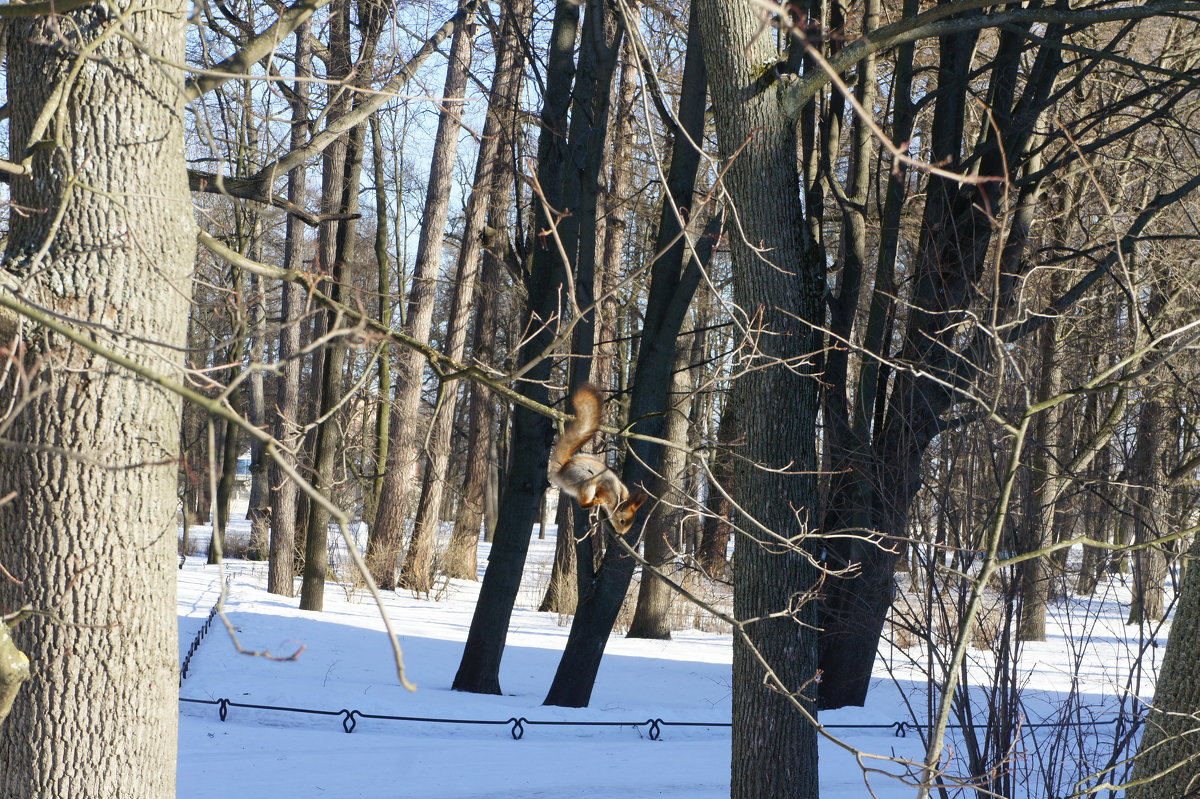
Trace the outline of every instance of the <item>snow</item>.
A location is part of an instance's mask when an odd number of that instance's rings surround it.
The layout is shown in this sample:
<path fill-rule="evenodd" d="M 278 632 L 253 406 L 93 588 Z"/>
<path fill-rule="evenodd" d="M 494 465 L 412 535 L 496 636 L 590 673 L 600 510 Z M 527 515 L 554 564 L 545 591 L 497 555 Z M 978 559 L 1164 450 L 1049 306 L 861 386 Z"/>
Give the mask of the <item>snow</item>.
<path fill-rule="evenodd" d="M 400 637 L 414 694 L 400 688 L 378 610 L 364 590 L 329 582 L 322 614 L 299 611 L 296 600 L 266 593 L 266 564 L 232 560 L 223 567 L 205 565 L 202 553 L 188 557 L 177 575 L 181 660 L 228 579 L 225 615 L 242 650 L 266 655 L 240 655 L 219 618 L 197 650 L 181 688 L 181 697 L 329 711 L 506 722 L 482 725 L 357 718 L 353 734 L 343 732 L 342 715 L 316 715 L 230 707 L 223 723 L 215 705 L 180 703 L 178 797 L 437 797 L 443 799 L 502 796 L 545 799 L 593 794 L 625 798 L 729 796 L 730 728 L 670 726 L 669 722 L 729 723 L 731 711 L 731 635 L 693 630 L 676 632 L 672 641 L 632 640 L 613 634 L 588 709 L 541 706 L 569 631 L 567 620 L 535 610 L 553 554 L 552 527 L 546 541 L 532 540 L 529 566 L 510 628 L 500 676 L 504 696 L 478 695 L 450 691 L 478 592 L 478 582 L 445 581 L 429 600 L 402 593 L 385 593 L 386 611 Z M 1131 689 L 1145 696 L 1152 686 L 1133 661 L 1144 648 L 1147 660 L 1160 659 L 1167 629 L 1152 630 L 1157 648 L 1140 628 L 1124 626 L 1124 587 L 1116 579 L 1094 598 L 1060 602 L 1052 618 L 1050 641 L 1025 645 L 1017 678 L 1024 687 L 1024 723 L 1114 716 Z M 925 718 L 928 691 L 926 651 L 919 647 L 881 651 L 868 706 L 821 713 L 823 725 L 886 724 Z M 1104 765 L 1112 754 L 1113 727 L 1109 724 L 1053 737 L 1058 730 L 1030 728 L 1014 758 L 1014 769 L 1035 780 L 1049 755 L 1079 761 L 1056 779 L 1061 784 Z M 825 739 L 819 748 L 822 797 L 911 797 L 915 790 L 904 781 L 873 773 L 867 783 L 854 754 Z M 924 752 L 921 736 L 909 728 L 903 738 L 893 729 L 829 729 L 844 742 L 863 752 L 920 761 Z M 520 741 L 510 734 L 510 719 L 636 723 L 642 726 L 526 726 Z M 987 650 L 972 650 L 970 670 L 974 686 L 987 685 L 995 660 Z M 964 758 L 960 735 L 950 735 L 951 766 Z M 869 766 L 895 774 L 903 767 L 887 760 L 868 760 Z M 660 740 L 651 740 L 646 720 L 665 719 Z M 986 713 L 984 688 L 974 688 L 979 713 Z M 1056 789 L 1031 787 L 1025 795 L 1039 796 Z M 207 538 L 207 530 L 192 528 L 193 540 Z"/>

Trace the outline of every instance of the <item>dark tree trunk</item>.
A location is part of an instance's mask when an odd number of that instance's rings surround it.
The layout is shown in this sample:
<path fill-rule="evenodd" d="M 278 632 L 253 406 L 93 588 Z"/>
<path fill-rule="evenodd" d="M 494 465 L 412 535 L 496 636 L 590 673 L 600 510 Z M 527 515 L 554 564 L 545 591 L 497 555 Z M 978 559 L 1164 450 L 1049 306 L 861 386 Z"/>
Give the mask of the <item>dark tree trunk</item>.
<path fill-rule="evenodd" d="M 763 533 L 748 519 L 740 518 L 734 565 L 734 614 L 739 620 L 762 619 L 735 633 L 733 664 L 733 738 L 731 796 L 737 799 L 764 797 L 808 799 L 818 796 L 816 731 L 797 705 L 811 713 L 817 662 L 815 603 L 795 599 L 816 588 L 818 575 L 799 548 L 814 548 L 803 539 L 815 528 L 816 464 L 817 379 L 804 373 L 807 356 L 821 347 L 811 324 L 823 321 L 824 269 L 800 213 L 800 187 L 796 168 L 797 120 L 785 116 L 779 85 L 763 86 L 756 79 L 763 64 L 776 56 L 773 41 L 758 34 L 761 23 L 753 7 L 737 0 L 706 0 L 696 3 L 709 70 L 719 150 L 728 167 L 724 180 L 744 229 L 731 239 L 734 302 L 768 333 L 746 357 L 751 368 L 734 383 L 732 400 L 743 413 L 744 442 L 735 472 L 736 501 L 772 534 Z"/>
<path fill-rule="evenodd" d="M 513 426 L 507 480 L 500 498 L 496 527 L 488 562 L 460 665 L 453 682 L 454 690 L 500 694 L 499 669 L 512 610 L 518 592 L 538 502 L 546 486 L 547 460 L 554 431 L 548 419 L 519 405 L 512 411 Z M 538 182 L 550 207 L 561 208 L 562 173 L 564 168 L 566 119 L 574 73 L 574 52 L 580 8 L 567 0 L 560 0 L 556 7 L 548 61 L 542 115 L 543 128 L 538 141 Z M 534 247 L 531 266 L 525 278 L 527 305 L 523 314 L 524 331 L 529 337 L 519 354 L 522 364 L 540 357 L 555 332 L 545 321 L 559 318 L 559 292 L 564 283 L 563 265 L 553 249 Z M 545 404 L 549 396 L 544 381 L 550 376 L 551 360 L 543 358 L 529 371 L 520 391 L 532 400 Z M 548 228 L 548 220 L 538 206 L 535 231 Z"/>
<path fill-rule="evenodd" d="M 661 438 L 663 434 L 676 339 L 699 280 L 701 266 L 711 254 L 717 231 L 710 226 L 694 253 L 686 244 L 673 203 L 688 210 L 685 219 L 696 218 L 692 204 L 699 154 L 677 131 L 655 251 L 663 254 L 652 265 L 651 282 L 635 369 L 629 414 L 633 432 Z M 624 546 L 609 544 L 599 568 L 590 574 L 590 539 L 579 536 L 584 553 L 578 557 L 580 600 L 565 649 L 544 704 L 577 707 L 587 706 L 603 654 L 636 565 Z M 683 127 L 694 142 L 702 138 L 706 73 L 699 43 L 697 12 L 692 12 L 679 113 Z M 645 488 L 661 463 L 661 447 L 642 441 L 633 442 L 633 456 L 627 458 L 622 478 L 634 491 Z M 638 523 L 624 537 L 626 545 L 635 546 L 642 529 Z"/>
<path fill-rule="evenodd" d="M 1010 202 L 1015 209 L 1039 190 L 1036 180 L 1024 184 L 1020 198 L 1006 198 L 995 183 L 966 185 L 947 178 L 931 176 L 915 259 L 915 276 L 900 361 L 920 366 L 895 374 L 890 396 L 878 395 L 887 408 L 872 437 L 850 450 L 854 455 L 844 469 L 836 466 L 821 524 L 828 531 L 873 529 L 890 541 L 906 538 L 909 506 L 922 484 L 921 469 L 926 450 L 943 430 L 945 415 L 959 398 L 953 386 L 925 378 L 922 374 L 949 375 L 953 384 L 965 386 L 987 368 L 994 353 L 991 339 L 979 330 L 963 349 L 955 339 L 955 323 L 972 299 L 989 263 L 985 258 L 995 230 L 990 212 Z M 864 703 L 884 619 L 891 604 L 898 550 L 886 550 L 862 538 L 839 537 L 827 542 L 826 555 L 831 568 L 860 564 L 854 577 L 827 579 L 822 610 L 820 703 L 825 708 Z M 992 107 L 1000 141 L 991 133 L 978 145 L 979 171 L 987 175 L 1017 174 L 1023 163 L 1004 154 L 1023 153 L 1062 65 L 1059 53 L 1053 46 L 1040 49 L 1019 94 L 1015 76 L 1020 65 L 1021 35 L 1008 31 L 1002 35 L 990 78 Z M 956 170 L 962 158 L 969 75 L 978 33 L 966 32 L 941 37 L 937 98 L 930 135 L 930 159 Z M 1002 320 L 1012 309 L 1025 261 L 1027 229 L 1018 223 L 1012 227 L 1004 247 L 1004 273 L 994 300 Z M 1062 37 L 1062 27 L 1051 25 L 1047 38 Z"/>

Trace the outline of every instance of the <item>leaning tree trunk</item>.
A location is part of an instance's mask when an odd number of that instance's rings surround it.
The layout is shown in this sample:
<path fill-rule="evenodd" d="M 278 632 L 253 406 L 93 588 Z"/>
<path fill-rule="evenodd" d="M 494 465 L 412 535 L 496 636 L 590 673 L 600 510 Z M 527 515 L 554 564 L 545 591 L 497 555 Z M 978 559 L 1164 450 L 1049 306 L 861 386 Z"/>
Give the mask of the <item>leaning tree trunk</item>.
<path fill-rule="evenodd" d="M 499 503 L 496 527 L 486 571 L 464 649 L 452 686 L 453 690 L 500 694 L 499 669 L 511 616 L 522 576 L 537 505 L 546 485 L 547 463 L 553 431 L 548 419 L 520 405 L 513 410 L 512 437 L 507 478 Z M 550 207 L 560 208 L 561 176 L 564 167 L 565 123 L 575 69 L 574 53 L 580 8 L 568 0 L 560 0 L 556 5 L 541 116 L 543 126 L 538 143 L 538 182 Z M 542 358 L 529 371 L 519 390 L 527 397 L 543 405 L 549 400 L 545 382 L 550 377 L 550 360 L 541 356 L 553 338 L 552 322 L 560 313 L 559 293 L 564 286 L 563 267 L 556 254 L 540 249 L 533 252 L 531 268 L 525 273 L 526 303 L 522 316 L 525 344 L 520 350 L 520 363 Z M 549 222 L 540 208 L 535 215 L 539 229 L 544 229 Z"/>
<path fill-rule="evenodd" d="M 703 136 L 706 77 L 699 42 L 697 12 L 693 11 L 689 25 L 688 43 L 678 117 L 687 136 L 677 129 L 655 248 L 661 254 L 653 263 L 629 412 L 634 432 L 662 439 L 676 338 L 699 281 L 700 270 L 712 250 L 717 231 L 710 225 L 695 252 L 691 250 L 680 226 L 680 219 L 693 220 L 697 215 L 692 205 L 699 155 L 690 144 Z M 594 566 L 596 552 L 589 538 L 580 536 L 578 541 L 579 599 L 576 615 L 545 704 L 579 707 L 588 705 L 603 654 L 634 571 L 635 561 L 617 541 L 608 547 L 598 568 Z M 644 439 L 632 442 L 633 455 L 627 458 L 621 479 L 634 488 L 647 485 L 660 463 L 661 447 Z M 635 546 L 642 527 L 636 525 L 623 538 L 626 546 Z"/>
<path fill-rule="evenodd" d="M 14 496 L 0 507 L 0 560 L 23 584 L 0 579 L 0 607 L 43 611 L 15 626 L 15 644 L 28 654 L 33 669 L 0 733 L 0 795 L 7 798 L 174 797 L 178 685 L 174 563 L 180 403 L 170 392 L 41 327 L 29 325 L 24 341 L 40 363 L 35 390 L 5 433 L 12 447 L 0 447 L 0 497 Z M 123 2 L 27 20 L 7 20 L 11 159 L 31 158 L 32 175 L 11 178 L 11 201 L 36 212 L 12 215 L 5 270 L 23 281 L 22 293 L 88 342 L 119 353 L 140 368 L 179 382 L 185 344 L 195 232 L 184 164 L 182 73 L 168 65 L 183 63 L 187 6 L 168 3 Z M 83 68 L 63 51 L 63 30 L 69 30 L 71 45 L 89 54 Z M 47 104 L 61 104 L 44 132 L 32 128 Z M 0 302 L 15 295 L 0 288 Z"/>
<path fill-rule="evenodd" d="M 432 158 L 404 329 L 405 333 L 422 341 L 429 340 L 436 288 L 442 258 L 463 101 L 469 72 L 471 40 L 469 19 L 474 15 L 474 2 L 461 2 L 455 25 L 446 75 L 440 119 L 432 151 Z M 398 351 L 395 366 L 395 396 L 390 424 L 391 438 L 375 518 L 370 531 L 367 560 L 372 576 L 381 589 L 391 590 L 396 587 L 396 563 L 402 544 L 406 505 L 416 463 L 416 453 L 423 429 L 419 412 L 424 361 L 417 351 L 405 348 Z"/>

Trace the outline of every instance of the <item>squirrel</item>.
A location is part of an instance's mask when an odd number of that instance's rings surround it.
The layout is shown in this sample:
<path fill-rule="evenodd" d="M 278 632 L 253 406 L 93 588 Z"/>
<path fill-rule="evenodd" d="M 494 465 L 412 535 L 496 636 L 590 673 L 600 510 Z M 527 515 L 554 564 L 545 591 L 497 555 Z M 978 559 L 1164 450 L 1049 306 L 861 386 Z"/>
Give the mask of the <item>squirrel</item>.
<path fill-rule="evenodd" d="M 643 491 L 631 496 L 630 491 L 602 459 L 591 455 L 577 453 L 595 434 L 599 427 L 602 403 L 601 395 L 597 388 L 589 384 L 578 387 L 570 397 L 576 416 L 559 437 L 551 456 L 549 475 L 550 482 L 577 500 L 581 507 L 590 508 L 600 504 L 615 531 L 622 536 L 632 528 L 637 511 L 649 496 Z"/>

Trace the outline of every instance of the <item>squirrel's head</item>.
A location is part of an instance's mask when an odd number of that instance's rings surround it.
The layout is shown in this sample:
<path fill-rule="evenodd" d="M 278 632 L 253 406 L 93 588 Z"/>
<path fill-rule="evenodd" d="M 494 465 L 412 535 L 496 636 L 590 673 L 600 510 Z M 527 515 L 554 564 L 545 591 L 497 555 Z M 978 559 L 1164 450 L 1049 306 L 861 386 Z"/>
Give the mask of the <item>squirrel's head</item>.
<path fill-rule="evenodd" d="M 649 499 L 649 495 L 644 491 L 640 491 L 621 502 L 609 515 L 609 520 L 616 533 L 623 535 L 633 527 L 637 511 Z"/>

